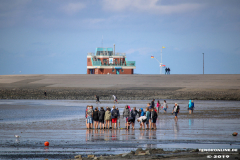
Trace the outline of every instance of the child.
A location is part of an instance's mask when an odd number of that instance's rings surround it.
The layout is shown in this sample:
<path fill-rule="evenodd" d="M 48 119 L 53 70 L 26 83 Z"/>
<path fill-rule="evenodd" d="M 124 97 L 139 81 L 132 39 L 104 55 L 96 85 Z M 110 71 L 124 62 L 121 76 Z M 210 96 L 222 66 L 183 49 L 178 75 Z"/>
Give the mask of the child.
<path fill-rule="evenodd" d="M 146 107 L 146 118 L 147 116 L 146 126 L 147 128 L 145 129 L 149 129 L 149 128 L 150 114 L 149 109 L 150 108 Z"/>

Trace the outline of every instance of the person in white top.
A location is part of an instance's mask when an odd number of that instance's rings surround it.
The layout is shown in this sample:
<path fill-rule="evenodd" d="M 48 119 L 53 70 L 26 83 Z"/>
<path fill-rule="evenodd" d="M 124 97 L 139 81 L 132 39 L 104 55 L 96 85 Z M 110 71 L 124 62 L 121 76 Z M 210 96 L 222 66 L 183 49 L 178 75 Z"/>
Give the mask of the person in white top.
<path fill-rule="evenodd" d="M 118 103 L 117 98 L 114 94 L 113 96 L 114 100 L 114 104 L 115 102 Z"/>
<path fill-rule="evenodd" d="M 145 129 L 145 123 L 147 119 L 147 117 L 145 116 L 140 116 L 142 117 L 137 118 L 137 120 L 140 124 L 140 129 Z"/>

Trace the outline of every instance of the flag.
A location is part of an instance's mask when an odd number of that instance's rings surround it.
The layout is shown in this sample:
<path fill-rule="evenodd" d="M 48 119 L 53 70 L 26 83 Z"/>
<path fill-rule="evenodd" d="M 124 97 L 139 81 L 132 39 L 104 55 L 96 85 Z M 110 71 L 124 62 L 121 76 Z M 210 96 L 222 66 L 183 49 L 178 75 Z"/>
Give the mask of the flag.
<path fill-rule="evenodd" d="M 163 45 L 162 48 L 165 48 Z"/>
<path fill-rule="evenodd" d="M 151 56 L 151 58 L 154 58 L 154 56 Z"/>

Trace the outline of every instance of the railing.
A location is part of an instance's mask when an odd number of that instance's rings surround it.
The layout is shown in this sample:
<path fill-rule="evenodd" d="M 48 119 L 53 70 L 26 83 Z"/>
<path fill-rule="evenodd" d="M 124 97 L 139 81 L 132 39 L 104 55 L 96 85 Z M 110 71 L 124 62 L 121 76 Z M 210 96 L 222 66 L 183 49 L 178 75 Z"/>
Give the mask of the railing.
<path fill-rule="evenodd" d="M 135 66 L 135 61 L 126 61 L 126 63 L 116 63 L 110 64 L 106 62 L 107 63 L 101 63 L 101 61 L 92 61 L 92 65 L 95 66 Z"/>
<path fill-rule="evenodd" d="M 135 61 L 126 61 L 126 66 L 135 66 Z"/>

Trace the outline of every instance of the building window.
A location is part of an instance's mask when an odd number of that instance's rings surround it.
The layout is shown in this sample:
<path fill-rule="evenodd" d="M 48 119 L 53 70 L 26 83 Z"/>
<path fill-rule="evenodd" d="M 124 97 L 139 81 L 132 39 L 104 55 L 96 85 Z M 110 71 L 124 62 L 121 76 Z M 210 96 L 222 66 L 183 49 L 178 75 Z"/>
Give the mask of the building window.
<path fill-rule="evenodd" d="M 112 69 L 112 72 L 114 72 L 114 69 Z"/>
<path fill-rule="evenodd" d="M 121 71 L 122 72 L 124 72 L 123 68 Z"/>

